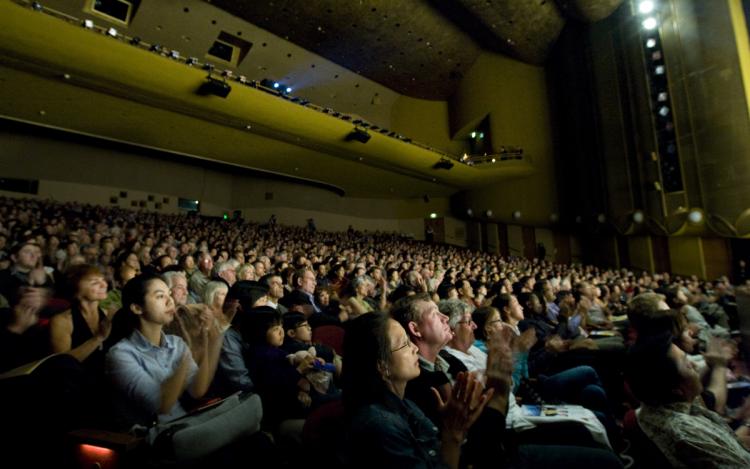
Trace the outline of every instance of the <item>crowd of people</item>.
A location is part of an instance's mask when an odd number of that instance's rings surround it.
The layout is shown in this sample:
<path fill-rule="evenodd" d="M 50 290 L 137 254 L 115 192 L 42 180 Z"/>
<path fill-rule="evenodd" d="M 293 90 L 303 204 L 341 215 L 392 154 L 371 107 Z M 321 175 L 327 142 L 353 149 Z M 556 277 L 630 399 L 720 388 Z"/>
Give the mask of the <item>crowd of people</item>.
<path fill-rule="evenodd" d="M 737 334 L 739 320 L 734 287 L 726 277 L 712 280 L 502 256 L 449 245 L 417 242 L 392 233 L 322 232 L 312 226 L 296 227 L 187 215 L 172 215 L 42 200 L 0 198 L 0 374 L 2 401 L 20 440 L 32 435 L 58 441 L 70 430 L 86 427 L 132 432 L 186 417 L 209 401 L 238 393 L 260 395 L 263 418 L 255 440 L 218 456 L 238 465 L 261 461 L 269 465 L 313 464 L 304 446 L 321 414 L 340 423 L 331 434 L 314 436 L 331 450 L 317 453 L 327 466 L 402 467 L 619 467 L 661 461 L 674 467 L 750 467 L 750 404 L 745 405 L 747 374 Z M 624 422 L 627 413 L 636 415 L 636 430 L 652 451 L 636 453 Z M 18 373 L 19 367 L 37 362 L 33 372 Z"/>

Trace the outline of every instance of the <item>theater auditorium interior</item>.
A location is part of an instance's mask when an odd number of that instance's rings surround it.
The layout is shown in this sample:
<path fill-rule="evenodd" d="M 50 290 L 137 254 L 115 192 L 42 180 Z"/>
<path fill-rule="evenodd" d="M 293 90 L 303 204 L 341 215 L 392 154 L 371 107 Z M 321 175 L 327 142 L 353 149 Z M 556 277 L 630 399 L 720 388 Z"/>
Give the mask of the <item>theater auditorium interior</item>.
<path fill-rule="evenodd" d="M 750 467 L 750 34 L 750 0 L 0 0 L 0 399 L 6 431 L 1 443 L 3 466 L 35 465 L 77 468 L 184 467 L 625 467 Z"/>

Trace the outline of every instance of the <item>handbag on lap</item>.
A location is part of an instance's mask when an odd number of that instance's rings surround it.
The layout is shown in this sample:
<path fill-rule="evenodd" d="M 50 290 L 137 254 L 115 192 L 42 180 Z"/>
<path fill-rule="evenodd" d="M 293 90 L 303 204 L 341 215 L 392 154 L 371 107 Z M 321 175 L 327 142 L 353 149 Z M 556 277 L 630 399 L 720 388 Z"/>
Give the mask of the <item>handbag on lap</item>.
<path fill-rule="evenodd" d="M 147 443 L 156 451 L 156 455 L 160 458 L 177 461 L 186 461 L 198 459 L 214 452 L 243 438 L 250 436 L 259 431 L 263 412 L 260 398 L 257 394 L 249 393 L 240 394 L 238 393 L 170 422 L 156 424 L 149 429 L 146 438 Z"/>

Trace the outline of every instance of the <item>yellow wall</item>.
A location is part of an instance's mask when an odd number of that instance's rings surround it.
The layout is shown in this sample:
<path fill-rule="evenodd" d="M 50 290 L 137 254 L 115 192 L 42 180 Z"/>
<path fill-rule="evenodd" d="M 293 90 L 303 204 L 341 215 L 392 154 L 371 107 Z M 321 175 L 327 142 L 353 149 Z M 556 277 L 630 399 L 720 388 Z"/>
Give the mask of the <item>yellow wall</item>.
<path fill-rule="evenodd" d="M 497 151 L 503 144 L 523 147 L 525 157 L 531 160 L 536 173 L 529 177 L 500 182 L 488 187 L 471 190 L 468 194 L 468 205 L 477 209 L 492 209 L 495 218 L 507 222 L 512 222 L 511 213 L 516 210 L 521 210 L 523 223 L 529 225 L 548 225 L 550 213 L 559 213 L 556 204 L 551 118 L 544 68 L 531 66 L 497 54 L 483 53 L 463 79 L 456 93 L 450 101 L 452 130 L 458 130 L 489 113 L 493 147 Z"/>
<path fill-rule="evenodd" d="M 512 256 L 523 257 L 524 253 L 524 249 L 523 234 L 522 227 L 518 225 L 507 225 L 508 233 L 508 242 L 509 254 Z"/>
<path fill-rule="evenodd" d="M 456 155 L 463 153 L 463 146 L 459 143 L 451 141 L 451 135 L 449 127 L 449 107 L 447 101 L 434 101 L 412 98 L 401 94 L 392 107 L 391 126 L 392 130 L 412 138 L 416 141 L 422 142 L 436 149 Z"/>
<path fill-rule="evenodd" d="M 554 260 L 555 249 L 554 236 L 552 231 L 548 229 L 537 228 L 535 231 L 535 238 L 537 243 L 542 243 L 546 250 L 546 260 Z"/>
<path fill-rule="evenodd" d="M 444 217 L 445 227 L 445 243 L 467 247 L 468 245 L 468 230 L 467 223 L 462 220 L 447 216 Z"/>
<path fill-rule="evenodd" d="M 704 261 L 702 241 L 700 237 L 668 237 L 670 260 L 672 273 L 680 275 L 696 275 L 701 278 L 706 278 L 705 264 Z"/>
<path fill-rule="evenodd" d="M 654 264 L 653 253 L 651 243 L 651 238 L 648 236 L 634 236 L 628 238 L 628 245 L 631 267 L 637 270 L 644 270 L 650 272 L 654 272 Z"/>

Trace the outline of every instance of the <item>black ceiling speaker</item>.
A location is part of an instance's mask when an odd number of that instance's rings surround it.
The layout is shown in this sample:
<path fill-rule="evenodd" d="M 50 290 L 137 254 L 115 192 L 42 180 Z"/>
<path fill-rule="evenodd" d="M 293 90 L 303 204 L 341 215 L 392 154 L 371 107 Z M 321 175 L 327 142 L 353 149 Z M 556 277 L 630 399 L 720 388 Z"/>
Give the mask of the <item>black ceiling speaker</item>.
<path fill-rule="evenodd" d="M 197 94 L 204 96 L 210 95 L 214 95 L 226 98 L 231 90 L 231 86 L 224 81 L 208 77 L 206 82 L 203 83 L 198 90 Z"/>
<path fill-rule="evenodd" d="M 356 128 L 346 136 L 346 141 L 357 141 L 362 143 L 366 143 L 371 137 L 368 132 L 358 128 Z"/>
<path fill-rule="evenodd" d="M 443 159 L 442 159 L 433 165 L 433 169 L 442 169 L 449 170 L 455 165 L 451 161 Z"/>

